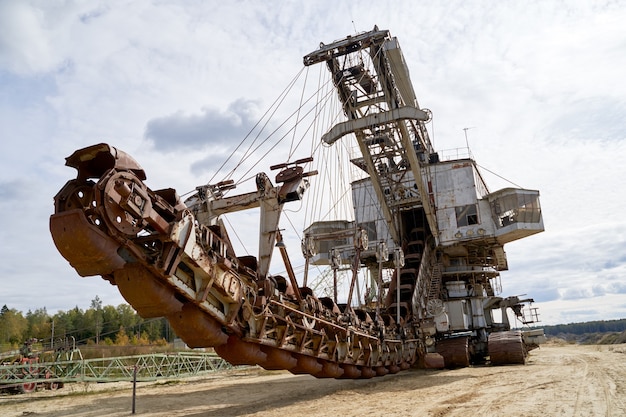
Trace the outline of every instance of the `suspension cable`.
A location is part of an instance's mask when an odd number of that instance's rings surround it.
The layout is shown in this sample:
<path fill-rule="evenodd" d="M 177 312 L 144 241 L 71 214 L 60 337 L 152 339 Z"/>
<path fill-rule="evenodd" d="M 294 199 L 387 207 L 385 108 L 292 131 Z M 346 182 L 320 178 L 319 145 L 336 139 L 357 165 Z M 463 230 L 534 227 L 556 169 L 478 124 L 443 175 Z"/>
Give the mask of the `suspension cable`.
<path fill-rule="evenodd" d="M 279 95 L 247 134 L 244 138 L 216 171 L 208 182 L 209 184 L 213 182 L 218 174 L 236 153 L 262 121 L 274 108 L 273 115 L 288 93 L 304 71 L 303 67 L 292 79 L 288 85 Z M 234 171 L 234 169 L 227 175 L 227 180 Z M 266 122 L 265 126 L 271 118 L 270 116 Z M 241 164 L 241 160 L 237 165 L 237 166 Z M 255 142 L 253 142 L 250 146 Z"/>

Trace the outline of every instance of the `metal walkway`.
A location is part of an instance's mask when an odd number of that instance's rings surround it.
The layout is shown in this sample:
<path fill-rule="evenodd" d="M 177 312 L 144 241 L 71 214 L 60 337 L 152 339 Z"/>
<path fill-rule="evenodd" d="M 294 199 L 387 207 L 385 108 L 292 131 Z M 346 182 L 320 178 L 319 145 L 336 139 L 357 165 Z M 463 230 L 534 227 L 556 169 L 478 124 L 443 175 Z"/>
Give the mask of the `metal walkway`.
<path fill-rule="evenodd" d="M 233 368 L 230 364 L 215 354 L 185 352 L 168 354 L 152 354 L 131 356 L 91 359 L 81 359 L 64 361 L 0 366 L 0 389 L 25 384 L 41 384 L 79 382 L 103 382 L 132 381 L 135 368 L 137 369 L 137 381 L 152 381 L 160 379 L 191 377 Z"/>

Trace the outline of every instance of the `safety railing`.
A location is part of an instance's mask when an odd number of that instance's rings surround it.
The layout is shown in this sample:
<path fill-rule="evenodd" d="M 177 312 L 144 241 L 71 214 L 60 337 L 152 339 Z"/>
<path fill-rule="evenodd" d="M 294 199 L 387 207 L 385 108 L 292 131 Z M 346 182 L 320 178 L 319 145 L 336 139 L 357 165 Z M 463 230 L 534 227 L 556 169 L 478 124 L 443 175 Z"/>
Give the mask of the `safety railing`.
<path fill-rule="evenodd" d="M 90 359 L 81 359 L 69 361 L 0 365 L 0 388 L 27 383 L 78 382 L 105 382 L 128 381 L 133 378 L 133 372 L 137 368 L 137 381 L 149 381 L 161 379 L 190 377 L 233 368 L 232 365 L 213 353 L 182 352 L 167 354 L 151 354 L 132 356 Z"/>

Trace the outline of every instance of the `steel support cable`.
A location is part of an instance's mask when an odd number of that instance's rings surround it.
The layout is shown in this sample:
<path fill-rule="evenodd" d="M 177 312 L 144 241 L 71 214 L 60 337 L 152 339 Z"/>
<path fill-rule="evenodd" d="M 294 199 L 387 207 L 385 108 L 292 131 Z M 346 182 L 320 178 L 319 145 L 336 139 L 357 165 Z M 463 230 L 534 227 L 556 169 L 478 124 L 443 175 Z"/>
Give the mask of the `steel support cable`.
<path fill-rule="evenodd" d="M 325 184 L 328 188 L 327 193 L 323 193 L 325 197 L 330 200 L 331 207 L 335 206 L 334 196 L 334 192 L 335 184 L 334 179 L 336 176 L 334 170 L 336 166 L 332 164 L 336 159 L 337 148 L 333 148 L 333 153 L 329 155 L 327 162 L 327 176 Z"/>
<path fill-rule="evenodd" d="M 311 129 L 313 129 L 312 136 L 315 137 L 319 126 L 319 116 L 322 110 L 329 108 L 328 103 L 332 101 L 330 99 L 333 89 L 324 93 L 320 98 L 318 93 L 318 99 L 313 109 L 312 110 L 315 110 L 313 120 L 309 125 L 307 129 L 301 137 L 300 140 L 293 151 L 294 152 L 298 149 L 304 140 Z M 311 143 L 311 150 L 308 155 L 313 155 L 313 149 L 316 149 L 320 146 L 314 144 L 320 142 L 313 140 Z M 320 102 L 323 103 L 320 108 Z M 307 115 L 312 112 L 310 110 Z"/>
<path fill-rule="evenodd" d="M 302 264 L 298 265 L 292 266 L 293 271 L 297 274 L 301 274 L 304 270 L 305 267 L 304 264 Z M 275 275 L 284 275 L 288 272 L 285 270 L 279 270 L 279 271 L 272 273 Z"/>
<path fill-rule="evenodd" d="M 523 187 L 509 180 L 490 170 L 485 167 L 478 164 L 476 164 L 476 166 L 481 168 L 503 180 L 519 188 L 523 188 Z"/>
<path fill-rule="evenodd" d="M 329 78 L 322 76 L 327 73 L 320 66 L 320 71 L 318 79 L 318 90 L 317 88 L 318 99 L 316 102 L 316 106 L 318 109 L 314 121 L 316 121 L 313 136 L 317 138 L 317 133 L 320 126 L 324 126 L 323 122 L 325 121 L 327 115 L 330 110 L 329 102 L 334 101 L 330 97 L 328 91 L 334 91 L 334 89 L 329 82 Z M 318 140 L 312 140 L 310 153 L 314 158 L 314 163 L 319 172 L 321 165 L 321 156 L 319 158 L 322 142 Z M 318 198 L 320 198 L 320 192 L 321 184 L 314 187 L 313 198 L 313 204 L 305 206 L 304 221 L 307 222 L 309 218 L 309 210 L 312 209 L 314 214 Z M 321 98 L 322 96 L 327 98 L 323 101 L 323 105 L 320 109 Z M 327 89 L 329 90 L 321 94 L 323 87 L 329 88 Z"/>
<path fill-rule="evenodd" d="M 345 169 L 346 159 L 349 159 L 349 149 L 344 140 L 340 145 L 318 147 L 316 153 L 323 155 L 316 159 L 320 165 L 324 164 L 324 168 L 325 177 L 321 184 L 331 184 L 330 194 L 322 187 L 316 187 L 317 193 L 322 195 L 316 201 L 316 211 L 311 215 L 316 215 L 321 218 L 328 218 L 333 211 L 336 219 L 342 217 L 349 218 L 353 218 L 353 214 L 346 194 L 350 193 L 350 187 L 340 187 L 346 184 L 345 178 L 348 174 Z M 328 195 L 332 198 L 337 196 L 337 199 L 333 199 L 330 206 L 323 217 L 321 214 L 323 210 L 322 206 L 324 201 L 323 196 Z"/>
<path fill-rule="evenodd" d="M 376 207 L 379 218 L 386 222 L 381 209 L 380 204 L 378 204 L 378 200 L 376 195 L 372 193 L 373 189 L 369 188 L 365 188 L 366 192 L 362 193 L 361 202 L 355 202 L 355 206 L 365 207 L 369 205 L 368 202 L 375 207 Z M 377 240 L 380 240 L 378 236 L 377 235 Z"/>
<path fill-rule="evenodd" d="M 298 111 L 294 128 L 293 133 L 292 141 L 291 142 L 287 160 L 289 161 L 293 155 L 294 150 L 293 145 L 295 141 L 297 129 L 299 122 L 300 111 L 303 105 L 303 100 L 306 88 L 308 77 L 310 67 L 307 66 L 306 74 L 305 76 L 304 83 L 300 97 L 300 102 L 298 107 Z"/>
<path fill-rule="evenodd" d="M 337 155 L 337 149 L 336 147 L 331 150 L 327 150 L 324 152 L 319 152 L 321 156 L 317 159 L 325 168 L 322 170 L 324 177 L 315 190 L 315 197 L 313 210 L 310 214 L 311 218 L 321 220 L 329 218 L 332 212 L 337 212 L 337 206 L 341 201 L 345 201 L 345 195 L 348 190 L 342 189 L 339 193 L 335 191 L 336 182 L 341 184 L 343 182 L 338 182 L 339 178 L 335 171 L 337 164 L 333 163 L 341 157 L 334 158 L 333 155 Z M 331 203 L 324 207 L 330 197 Z M 327 183 L 331 185 L 330 190 L 326 188 Z M 338 200 L 333 199 L 336 195 L 340 195 Z"/>
<path fill-rule="evenodd" d="M 340 181 L 343 183 L 346 181 L 341 181 L 344 178 L 345 173 L 342 161 L 341 156 L 337 150 L 336 155 L 337 165 L 339 166 L 339 170 L 338 174 L 333 176 L 335 180 Z M 346 203 L 345 207 L 349 212 L 349 205 L 346 197 L 346 194 L 351 190 L 348 188 L 341 193 L 341 199 L 334 202 L 334 203 L 330 209 L 336 211 L 337 205 L 343 201 Z M 348 153 L 347 143 L 346 145 L 342 140 L 342 144 L 340 149 L 344 149 Z M 330 145 L 321 147 L 324 148 L 332 148 L 337 149 L 336 144 L 334 146 Z M 368 194 L 370 196 L 370 200 L 374 200 L 368 192 L 366 196 L 364 193 L 362 198 L 367 199 Z M 327 159 L 324 159 L 324 162 L 327 167 L 331 167 Z M 382 219 L 382 213 L 379 206 L 378 212 Z M 345 212 L 346 215 L 350 214 L 350 219 L 355 214 Z M 321 207 L 320 210 L 321 213 Z"/>
<path fill-rule="evenodd" d="M 323 76 L 328 73 L 320 66 L 320 69 L 318 75 L 318 83 L 316 92 L 318 96 L 315 106 L 318 107 L 321 101 L 320 95 L 324 96 L 328 95 L 325 93 L 321 94 L 322 89 L 324 86 L 329 88 L 334 91 L 334 87 L 330 87 L 329 78 Z M 317 129 L 319 126 L 319 116 L 321 113 L 319 110 L 316 114 L 316 119 L 318 122 L 315 126 L 316 128 L 313 133 L 314 137 L 317 137 Z M 319 141 L 311 141 L 311 148 L 309 153 L 313 156 L 314 150 L 319 146 L 315 144 Z M 324 101 L 324 108 L 326 108 L 326 101 Z"/>
<path fill-rule="evenodd" d="M 269 134 L 256 148 L 251 148 L 254 144 L 259 138 L 269 123 L 272 118 L 276 113 L 283 102 L 287 96 L 286 94 L 274 110 L 271 115 L 261 129 L 257 134 L 254 140 L 250 145 L 244 154 L 239 162 L 229 173 L 225 179 L 230 179 L 235 172 L 249 157 L 253 156 L 255 151 L 265 144 L 274 134 L 279 129 L 276 129 Z M 281 127 L 294 115 L 292 114 L 289 118 L 284 121 L 279 127 Z M 257 165 L 260 160 L 260 158 L 251 168 L 248 172 L 255 166 Z M 236 183 L 239 184 L 240 180 Z"/>
<path fill-rule="evenodd" d="M 322 146 L 321 151 L 327 155 L 326 162 L 327 166 L 331 166 L 335 171 L 340 163 L 340 157 L 341 147 L 329 145 L 330 146 L 324 146 L 326 142 L 322 142 Z M 334 213 L 336 218 L 336 212 L 337 200 L 334 199 L 336 193 L 331 189 L 330 195 L 325 200 L 330 200 L 330 204 L 325 209 L 324 218 L 329 218 Z M 336 124 L 343 113 L 341 105 L 338 110 L 336 108 L 334 114 L 328 112 L 329 125 L 333 125 Z M 333 180 L 338 181 L 338 176 L 336 172 L 330 171 L 332 177 L 328 179 L 329 184 L 337 186 Z M 322 215 L 322 210 L 321 206 L 318 215 Z M 329 151 L 325 151 L 326 148 Z M 343 196 L 339 197 L 343 199 Z M 337 95 L 336 99 L 338 99 Z M 337 100 L 337 104 L 339 104 Z"/>
<path fill-rule="evenodd" d="M 345 188 L 342 194 L 344 195 L 351 190 L 350 186 L 352 179 L 347 169 L 350 167 L 345 165 L 350 163 L 350 157 L 349 150 L 345 142 L 340 145 L 341 157 L 338 161 L 339 167 L 339 173 L 338 180 Z M 350 205 L 348 199 L 343 197 L 338 201 L 343 202 L 342 206 L 339 209 L 341 214 L 344 218 L 348 219 L 353 217 L 353 213 L 350 212 Z M 344 180 L 349 177 L 349 182 Z"/>
<path fill-rule="evenodd" d="M 320 220 L 331 219 L 332 219 L 330 215 L 332 213 L 336 213 L 338 210 L 337 206 L 343 201 L 348 197 L 346 197 L 350 191 L 351 190 L 347 189 L 342 193 L 340 194 L 338 200 L 333 202 L 333 203 L 329 208 L 324 216 L 320 217 Z M 334 218 L 337 219 L 337 217 Z"/>
<path fill-rule="evenodd" d="M 332 145 L 324 146 L 324 141 L 319 143 L 323 146 L 317 148 L 317 153 L 323 155 L 321 158 L 317 158 L 318 166 L 326 168 L 329 166 L 327 152 L 324 152 L 324 149 L 333 149 Z M 317 188 L 320 195 L 320 199 L 316 202 L 320 203 L 314 207 L 314 212 L 310 213 L 312 217 L 316 214 L 320 214 L 322 211 L 323 196 L 326 194 L 325 190 L 321 186 Z M 335 116 L 331 122 L 335 122 L 340 116 L 341 112 L 336 112 Z M 324 173 L 327 177 L 329 174 L 328 170 L 324 169 Z"/>
<path fill-rule="evenodd" d="M 323 178 L 315 181 L 311 191 L 310 192 L 310 196 L 311 204 L 306 205 L 305 208 L 304 219 L 305 225 L 309 223 L 310 213 L 312 218 L 316 212 L 317 214 L 317 206 L 321 197 L 321 189 L 323 186 Z M 322 166 L 323 158 L 324 156 L 318 152 L 319 146 L 319 141 L 318 143 L 318 147 L 315 148 L 315 152 L 312 153 L 314 160 L 315 168 L 320 172 L 320 167 Z M 324 171 L 321 171 L 323 174 L 321 175 L 325 175 Z"/>
<path fill-rule="evenodd" d="M 290 133 L 295 127 L 295 126 L 290 129 L 282 136 L 281 136 L 277 142 L 273 145 L 262 155 L 259 157 L 258 161 L 264 160 L 266 156 L 270 154 Z M 264 144 L 282 127 L 294 116 L 296 112 L 295 111 L 292 115 L 277 127 L 256 149 L 258 149 Z M 244 177 L 249 174 L 256 165 L 256 163 L 245 172 L 235 184 L 239 184 Z M 312 108 L 305 113 L 305 116 L 307 116 L 312 112 L 313 112 L 314 108 Z M 311 97 L 306 101 L 310 101 Z"/>
<path fill-rule="evenodd" d="M 250 156 L 254 155 L 254 151 L 259 149 L 278 131 L 295 115 L 299 116 L 300 108 L 299 108 L 293 112 L 275 129 L 255 148 L 253 150 L 250 146 L 244 155 L 244 156 L 228 175 L 226 179 L 230 179 L 234 173 Z M 258 159 L 256 163 L 252 165 L 244 175 L 246 175 L 272 150 L 293 130 L 294 130 L 296 125 L 290 129 L 280 138 L 278 142 L 273 145 L 262 157 Z M 268 124 L 271 116 L 257 135 L 257 139 Z M 308 104 L 313 98 L 312 94 L 303 104 Z M 286 94 L 279 104 L 279 107 L 286 97 Z M 278 105 L 272 114 L 272 117 L 278 109 Z M 304 115 L 307 116 L 311 113 L 311 109 Z M 240 185 L 241 179 L 235 183 Z M 256 142 L 256 140 L 252 143 Z"/>
<path fill-rule="evenodd" d="M 322 181 L 318 175 L 318 177 L 313 184 L 312 190 L 309 192 L 311 203 L 305 207 L 304 219 L 305 223 L 308 223 L 310 213 L 315 213 L 318 200 L 320 196 L 319 188 L 320 190 Z M 319 146 L 311 153 L 314 159 L 314 168 L 320 172 L 319 170 L 323 156 L 318 152 Z"/>
<path fill-rule="evenodd" d="M 340 167 L 337 174 L 339 174 L 334 177 L 336 178 L 342 178 L 345 174 L 343 169 L 343 165 L 340 160 L 339 164 L 339 168 Z M 351 63 L 353 60 L 351 56 L 344 56 L 343 58 L 343 62 L 341 65 L 345 68 L 346 64 Z M 359 54 L 358 58 L 360 58 L 359 62 L 363 63 L 362 54 Z M 340 158 L 341 156 L 338 152 L 336 157 Z M 380 53 L 380 47 L 377 52 L 378 53 Z M 333 207 L 337 207 L 336 203 Z"/>
<path fill-rule="evenodd" d="M 307 134 L 313 129 L 315 132 L 317 113 L 317 111 L 316 112 L 316 113 L 313 117 L 313 121 L 309 124 L 307 128 L 301 137 L 295 148 L 296 149 L 293 149 L 294 154 L 296 150 L 300 148 L 300 146 L 304 140 L 305 139 L 307 138 Z M 315 107 L 308 111 L 307 115 L 311 113 L 313 110 L 317 110 L 317 107 Z M 294 127 L 294 132 L 295 130 L 295 125 Z"/>
<path fill-rule="evenodd" d="M 235 172 L 248 158 L 254 154 L 254 151 L 264 144 L 271 136 L 274 132 L 262 141 L 260 145 L 255 148 L 253 146 L 259 138 L 282 104 L 295 84 L 296 79 L 294 79 L 290 85 L 286 88 L 263 116 L 264 117 L 268 114 L 270 109 L 274 108 L 270 115 L 267 119 L 251 144 L 250 144 L 240 160 L 235 166 L 227 175 L 225 179 L 229 179 L 233 176 Z M 303 73 L 303 68 L 298 74 L 298 78 Z M 250 135 L 253 130 L 260 122 L 260 120 L 249 133 Z"/>
<path fill-rule="evenodd" d="M 236 230 L 228 220 L 226 217 L 226 220 L 228 223 L 235 236 L 245 252 L 249 254 L 250 252 L 247 248 L 243 241 L 237 233 Z M 292 113 L 292 115 L 284 122 L 264 140 L 262 144 L 264 143 L 290 119 L 295 114 L 299 115 L 299 111 Z M 270 152 L 287 136 L 289 132 L 287 132 L 282 138 L 263 155 L 262 159 Z M 254 176 L 243 179 L 243 175 L 236 183 L 239 184 L 252 178 L 254 178 Z M 304 115 L 307 116 L 316 108 L 314 107 Z M 252 170 L 252 166 L 249 170 L 244 173 L 244 176 L 248 174 Z M 229 175 L 230 177 L 234 173 L 235 169 L 233 169 Z M 324 96 L 328 96 L 330 94 L 325 92 Z M 245 158 L 237 165 L 239 166 L 245 159 Z M 309 127 L 305 133 L 309 131 L 311 127 Z M 312 99 L 310 98 L 305 102 L 308 102 Z M 298 143 L 298 147 L 302 141 L 302 140 Z M 250 153 L 246 158 L 251 155 Z"/>
<path fill-rule="evenodd" d="M 340 187 L 342 183 L 341 178 L 341 168 L 342 163 L 341 158 L 341 147 L 334 147 L 335 151 L 333 156 L 331 176 L 329 179 L 329 183 L 331 186 L 330 192 L 331 204 L 330 210 L 334 216 L 335 219 L 339 218 L 338 213 L 338 206 L 341 199 L 336 198 Z M 332 191 L 334 187 L 335 191 Z"/>
<path fill-rule="evenodd" d="M 231 230 L 237 239 L 237 240 L 241 245 L 244 251 L 247 255 L 250 255 L 250 251 L 248 250 L 240 237 L 237 232 L 237 228 L 233 227 L 229 220 L 227 216 L 221 216 L 228 224 L 229 225 Z"/>
<path fill-rule="evenodd" d="M 325 167 L 321 172 L 321 179 L 318 183 L 318 185 L 316 188 L 315 198 L 313 208 L 311 215 L 312 218 L 321 220 L 320 215 L 322 211 L 323 202 L 325 197 L 326 191 L 325 186 L 328 180 L 329 173 L 329 169 L 327 169 L 329 165 L 328 160 L 328 152 L 322 152 L 316 160 L 318 164 L 319 168 Z"/>
<path fill-rule="evenodd" d="M 331 178 L 335 176 L 332 175 L 332 171 L 328 165 L 328 162 L 325 154 L 320 158 L 314 158 L 314 161 L 316 161 L 316 167 L 320 168 L 325 176 L 331 175 Z M 323 181 L 316 182 L 317 186 L 315 187 L 318 192 L 313 192 L 315 203 L 322 203 L 322 199 L 325 193 L 321 192 L 321 188 L 327 183 Z M 305 219 L 307 218 L 308 210 L 305 214 Z M 322 165 L 325 169 L 321 169 Z M 315 149 L 319 149 L 319 146 Z M 332 194 L 332 188 L 331 190 L 331 196 Z M 329 182 L 332 184 L 332 181 Z"/>
<path fill-rule="evenodd" d="M 292 229 L 294 233 L 300 242 L 303 238 L 303 237 L 298 229 L 297 229 L 286 210 L 283 210 L 283 214 L 284 218 L 286 218 Z M 302 267 L 303 268 L 304 268 L 303 264 Z"/>
<path fill-rule="evenodd" d="M 245 142 L 257 127 L 269 113 L 273 116 L 284 100 L 304 71 L 303 67 L 292 79 L 288 85 L 279 95 L 252 128 L 244 138 L 216 171 L 215 173 L 207 183 L 212 183 L 217 175 Z M 257 139 L 271 118 L 271 115 L 265 123 L 263 127 L 247 150 L 244 154 L 245 156 L 251 147 Z M 226 179 L 230 178 L 236 169 L 243 161 L 240 161 L 232 171 L 228 175 Z"/>

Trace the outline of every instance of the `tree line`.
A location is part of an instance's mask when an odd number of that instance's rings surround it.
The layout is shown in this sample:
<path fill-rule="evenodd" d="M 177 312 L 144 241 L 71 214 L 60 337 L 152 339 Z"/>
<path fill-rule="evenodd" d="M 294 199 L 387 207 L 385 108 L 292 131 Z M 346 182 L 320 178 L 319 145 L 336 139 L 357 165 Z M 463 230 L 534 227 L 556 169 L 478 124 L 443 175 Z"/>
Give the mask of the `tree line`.
<path fill-rule="evenodd" d="M 565 324 L 545 326 L 541 326 L 544 330 L 544 334 L 556 336 L 565 334 L 580 335 L 595 333 L 608 333 L 610 332 L 617 333 L 626 331 L 626 319 L 620 319 L 616 320 L 607 320 Z"/>
<path fill-rule="evenodd" d="M 129 304 L 103 306 L 100 299 L 97 295 L 91 302 L 90 307 L 85 310 L 76 307 L 67 311 L 59 311 L 53 315 L 49 315 L 45 307 L 24 313 L 4 305 L 0 310 L 0 351 L 16 349 L 29 339 L 37 339 L 42 345 L 53 346 L 52 341 L 71 339 L 78 345 L 86 345 L 165 344 L 173 341 L 176 336 L 164 318 L 142 319 Z M 581 336 L 591 334 L 614 333 L 626 332 L 626 319 L 542 326 L 546 335 L 554 336 L 573 335 Z"/>
<path fill-rule="evenodd" d="M 157 344 L 163 344 L 172 341 L 175 337 L 167 322 L 164 318 L 143 320 L 128 304 L 121 304 L 117 306 L 103 306 L 101 301 L 97 295 L 91 302 L 90 308 L 84 310 L 76 307 L 67 311 L 59 311 L 53 315 L 49 315 L 45 307 L 33 311 L 29 310 L 26 314 L 5 305 L 0 309 L 0 345 L 3 350 L 15 349 L 22 345 L 26 340 L 36 339 L 46 346 L 56 346 L 58 342 L 70 339 L 78 345 L 91 344 L 122 344 L 126 343 Z"/>

